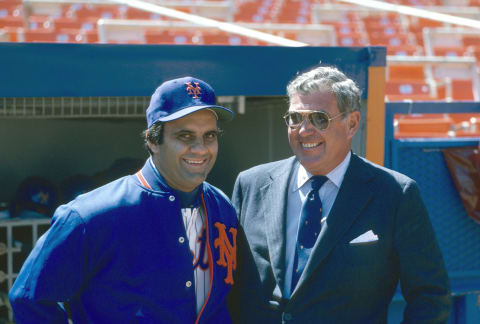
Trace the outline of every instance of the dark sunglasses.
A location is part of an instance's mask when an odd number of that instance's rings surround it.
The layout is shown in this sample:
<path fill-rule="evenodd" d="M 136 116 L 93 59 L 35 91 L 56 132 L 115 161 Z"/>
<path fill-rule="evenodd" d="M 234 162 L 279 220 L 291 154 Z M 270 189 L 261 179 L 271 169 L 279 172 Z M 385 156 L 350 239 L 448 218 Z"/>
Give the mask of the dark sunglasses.
<path fill-rule="evenodd" d="M 332 117 L 329 116 L 326 112 L 322 111 L 299 110 L 295 111 L 288 111 L 283 117 L 288 127 L 293 128 L 297 128 L 302 124 L 306 117 L 308 117 L 312 125 L 319 130 L 326 130 L 329 126 L 330 122 L 338 117 L 346 113 L 344 112 L 340 113 Z"/>

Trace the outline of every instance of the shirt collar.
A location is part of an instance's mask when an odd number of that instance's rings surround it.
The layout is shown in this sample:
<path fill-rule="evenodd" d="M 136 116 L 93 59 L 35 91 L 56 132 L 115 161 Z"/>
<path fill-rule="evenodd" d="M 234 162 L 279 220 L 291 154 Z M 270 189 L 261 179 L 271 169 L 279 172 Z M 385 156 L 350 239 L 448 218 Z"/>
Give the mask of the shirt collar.
<path fill-rule="evenodd" d="M 340 188 L 351 158 L 351 152 L 349 151 L 344 160 L 336 167 L 330 172 L 326 175 L 331 182 L 338 188 Z M 296 173 L 296 181 L 292 181 L 293 185 L 292 191 L 295 191 L 301 188 L 313 175 L 307 171 L 300 163 Z"/>

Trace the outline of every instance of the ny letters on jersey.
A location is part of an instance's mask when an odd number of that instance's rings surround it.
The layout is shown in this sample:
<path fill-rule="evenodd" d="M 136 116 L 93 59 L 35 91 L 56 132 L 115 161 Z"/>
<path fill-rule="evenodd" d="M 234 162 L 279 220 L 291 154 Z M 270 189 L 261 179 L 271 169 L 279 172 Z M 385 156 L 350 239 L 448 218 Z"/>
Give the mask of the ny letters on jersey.
<path fill-rule="evenodd" d="M 217 222 L 214 224 L 218 231 L 218 236 L 214 242 L 214 247 L 219 249 L 219 259 L 217 260 L 217 264 L 227 268 L 227 277 L 224 279 L 225 283 L 233 285 L 233 272 L 236 268 L 236 241 L 237 229 L 233 228 L 230 228 L 229 231 L 232 237 L 232 244 L 231 244 L 226 231 L 226 226 L 219 222 Z"/>

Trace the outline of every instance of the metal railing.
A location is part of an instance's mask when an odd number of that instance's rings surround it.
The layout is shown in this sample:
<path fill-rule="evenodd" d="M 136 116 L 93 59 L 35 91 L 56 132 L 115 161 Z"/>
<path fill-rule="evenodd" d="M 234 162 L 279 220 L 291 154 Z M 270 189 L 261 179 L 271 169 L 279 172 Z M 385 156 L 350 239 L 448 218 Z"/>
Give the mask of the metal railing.
<path fill-rule="evenodd" d="M 19 269 L 14 269 L 14 254 L 22 252 L 28 253 L 31 251 L 25 251 L 25 242 L 20 241 L 15 239 L 14 234 L 14 228 L 24 227 L 31 228 L 31 237 L 28 238 L 28 243 L 33 247 L 40 235 L 40 226 L 49 227 L 51 220 L 50 218 L 42 218 L 40 219 L 6 219 L 0 220 L 0 233 L 6 233 L 5 237 L 0 237 L 0 256 L 6 255 L 6 268 L 0 268 L 0 283 L 7 282 L 7 293 L 11 288 L 16 277 L 17 277 Z M 13 321 L 13 315 L 9 309 L 8 320 Z"/>

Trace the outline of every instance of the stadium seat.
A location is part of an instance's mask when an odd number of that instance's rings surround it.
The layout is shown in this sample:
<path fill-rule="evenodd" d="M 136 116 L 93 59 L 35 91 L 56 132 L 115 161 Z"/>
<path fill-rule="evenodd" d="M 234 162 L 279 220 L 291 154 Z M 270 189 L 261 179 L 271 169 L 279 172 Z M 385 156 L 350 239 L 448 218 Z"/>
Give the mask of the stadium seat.
<path fill-rule="evenodd" d="M 0 28 L 7 27 L 23 27 L 25 26 L 25 22 L 23 18 L 21 17 L 7 16 L 5 17 L 0 17 Z"/>
<path fill-rule="evenodd" d="M 99 39 L 98 38 L 98 33 L 96 29 L 88 30 L 82 29 L 81 35 L 87 43 L 98 43 Z"/>
<path fill-rule="evenodd" d="M 414 80 L 421 81 L 425 80 L 425 70 L 423 65 L 419 64 L 414 64 L 410 65 L 387 65 L 387 79 L 392 81 L 397 80 Z"/>
<path fill-rule="evenodd" d="M 0 17 L 8 15 L 14 15 L 15 10 L 21 10 L 23 7 L 21 2 L 19 3 L 13 3 L 4 1 L 0 1 Z"/>
<path fill-rule="evenodd" d="M 354 22 L 344 21 L 340 21 L 336 22 L 332 22 L 322 23 L 325 25 L 329 25 L 334 27 L 336 32 L 336 34 L 345 35 L 357 33 L 357 34 L 362 33 L 362 34 L 366 32 L 363 23 L 359 21 Z"/>
<path fill-rule="evenodd" d="M 203 43 L 207 45 L 229 45 L 229 35 L 225 34 L 215 34 L 207 33 L 203 35 Z"/>
<path fill-rule="evenodd" d="M 415 45 L 416 45 L 416 41 L 414 35 L 410 33 L 397 33 L 393 35 L 386 35 L 382 33 L 373 33 L 369 35 L 369 40 L 370 44 L 376 46 L 380 45 L 389 46 Z"/>
<path fill-rule="evenodd" d="M 443 46 L 443 47 L 438 46 L 433 48 L 433 54 L 436 56 L 460 57 L 466 55 L 467 49 L 462 47 Z"/>
<path fill-rule="evenodd" d="M 167 32 L 168 31 L 163 31 L 147 30 L 145 33 L 145 42 L 148 44 L 173 44 L 174 42 L 174 36 Z"/>
<path fill-rule="evenodd" d="M 407 29 L 403 24 L 392 24 L 386 25 L 378 23 L 373 23 L 369 25 L 365 25 L 365 29 L 369 35 L 370 36 L 383 35 L 384 36 L 394 36 L 397 34 L 403 34 L 409 31 Z"/>
<path fill-rule="evenodd" d="M 368 37 L 366 33 L 353 33 L 349 34 L 337 34 L 337 44 L 340 46 L 364 46 L 368 44 Z"/>
<path fill-rule="evenodd" d="M 422 18 L 410 16 L 409 18 L 408 16 L 409 24 L 408 22 L 410 31 L 415 32 L 413 33 L 420 32 L 424 29 L 423 28 L 427 28 L 443 27 L 445 23 L 429 19 Z"/>
<path fill-rule="evenodd" d="M 396 118 L 395 119 L 396 128 L 395 131 L 395 138 L 424 137 L 448 137 L 452 121 L 448 114 L 412 114 L 410 115 L 402 115 Z"/>
<path fill-rule="evenodd" d="M 452 93 L 452 100 L 457 101 L 473 101 L 474 99 L 473 88 L 473 83 L 471 79 L 452 79 L 451 81 Z"/>
<path fill-rule="evenodd" d="M 478 35 L 464 35 L 463 38 L 463 43 L 465 47 L 472 46 L 479 46 L 480 44 L 480 34 Z"/>
<path fill-rule="evenodd" d="M 404 56 L 417 56 L 422 55 L 424 54 L 423 47 L 419 45 L 408 45 L 390 46 L 391 45 L 387 46 L 387 55 Z"/>
<path fill-rule="evenodd" d="M 439 97 L 446 92 L 441 91 L 440 94 L 437 90 L 437 85 L 432 81 L 428 82 L 424 81 L 410 80 L 412 81 L 391 80 L 387 80 L 385 90 L 386 99 L 389 101 L 418 100 L 430 101 L 437 100 L 442 100 L 446 97 Z"/>
<path fill-rule="evenodd" d="M 448 137 L 451 129 L 452 121 L 448 114 L 412 114 L 410 115 L 402 115 L 395 118 L 395 138 L 427 137 Z"/>
<path fill-rule="evenodd" d="M 51 30 L 45 29 L 39 29 L 35 30 L 26 30 L 24 33 L 24 42 L 58 42 L 65 43 L 74 42 L 75 38 L 68 34 L 62 33 L 59 34 Z"/>
<path fill-rule="evenodd" d="M 60 17 L 58 18 L 54 18 L 52 21 L 52 29 L 53 27 L 55 31 L 60 31 L 63 29 L 81 29 L 84 24 L 86 23 L 84 22 L 86 21 L 75 18 Z"/>
<path fill-rule="evenodd" d="M 52 20 L 50 16 L 40 15 L 29 15 L 26 20 L 28 28 L 28 29 L 32 30 L 41 29 L 47 29 L 51 28 L 52 24 Z"/>
<path fill-rule="evenodd" d="M 480 119 L 480 114 L 476 113 L 450 113 L 440 114 L 420 114 L 398 115 L 394 116 L 395 130 L 395 138 L 428 137 L 480 137 L 480 129 L 479 125 Z"/>
<path fill-rule="evenodd" d="M 70 10 L 74 13 L 72 14 L 79 19 L 100 18 L 120 18 L 119 7 L 115 5 L 84 5 L 78 8 L 73 6 Z"/>
<path fill-rule="evenodd" d="M 152 19 L 152 13 L 142 10 L 134 8 L 129 8 L 131 7 L 127 8 L 124 14 L 126 19 L 136 19 L 140 20 L 145 19 Z"/>

